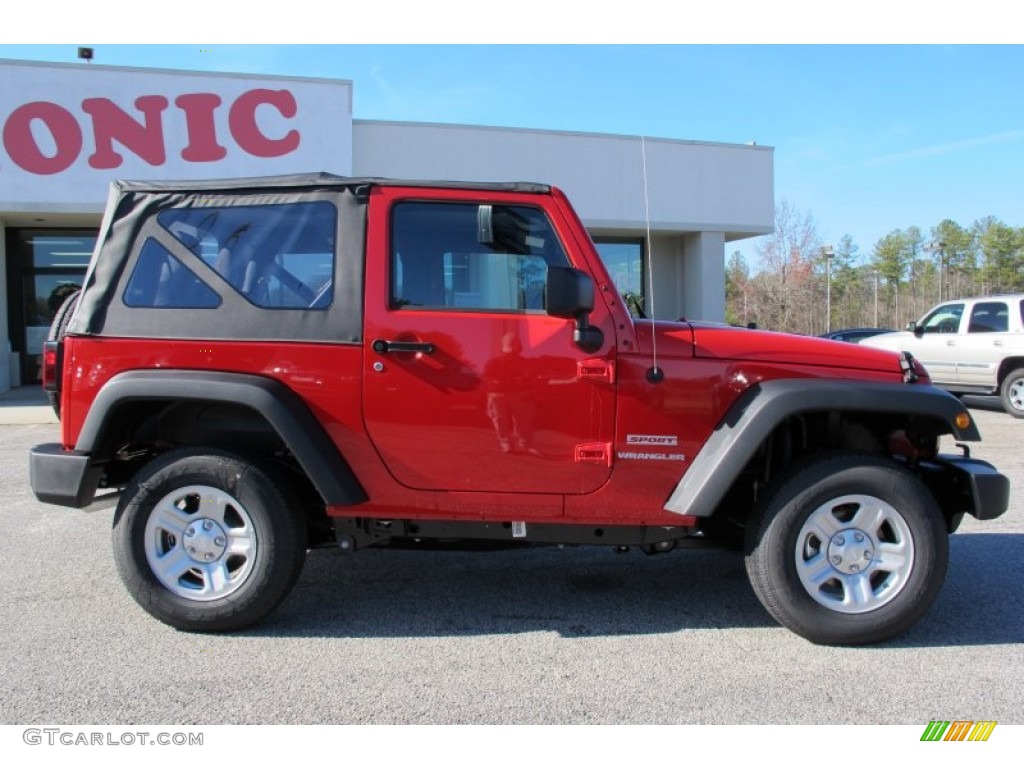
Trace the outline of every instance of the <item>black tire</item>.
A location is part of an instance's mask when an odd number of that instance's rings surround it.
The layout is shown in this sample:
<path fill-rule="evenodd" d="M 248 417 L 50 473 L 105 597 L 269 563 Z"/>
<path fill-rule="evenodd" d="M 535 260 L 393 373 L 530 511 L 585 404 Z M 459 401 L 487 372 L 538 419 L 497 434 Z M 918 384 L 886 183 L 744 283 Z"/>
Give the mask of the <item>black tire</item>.
<path fill-rule="evenodd" d="M 68 325 L 80 298 L 81 291 L 75 291 L 67 296 L 55 314 L 47 337 L 47 341 L 61 341 L 66 334 Z M 60 418 L 60 391 L 46 391 L 47 398 L 56 415 Z"/>
<path fill-rule="evenodd" d="M 1024 368 L 1019 368 L 1012 371 L 1005 376 L 1000 388 L 1000 394 L 1004 410 L 1011 415 L 1017 418 L 1024 418 Z"/>
<path fill-rule="evenodd" d="M 298 498 L 289 485 L 274 470 L 253 463 L 236 454 L 213 448 L 183 448 L 161 455 L 143 467 L 122 494 L 114 517 L 113 546 L 115 562 L 129 592 L 142 608 L 164 623 L 185 631 L 228 632 L 251 626 L 269 615 L 289 593 L 301 573 L 306 553 L 306 528 Z"/>
<path fill-rule="evenodd" d="M 886 641 L 906 631 L 928 611 L 942 588 L 948 560 L 948 537 L 942 515 L 928 489 L 907 469 L 887 458 L 859 454 L 839 453 L 810 461 L 790 474 L 754 515 L 747 530 L 747 569 L 752 587 L 767 611 L 781 624 L 814 643 L 833 645 L 856 645 Z"/>

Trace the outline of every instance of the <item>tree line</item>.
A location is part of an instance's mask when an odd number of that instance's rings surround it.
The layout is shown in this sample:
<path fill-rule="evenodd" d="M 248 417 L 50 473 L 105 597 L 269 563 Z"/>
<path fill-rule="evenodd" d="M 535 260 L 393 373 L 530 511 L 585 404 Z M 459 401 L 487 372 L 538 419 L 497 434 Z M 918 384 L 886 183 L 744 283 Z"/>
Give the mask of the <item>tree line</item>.
<path fill-rule="evenodd" d="M 927 234 L 916 226 L 894 230 L 877 241 L 869 254 L 862 254 L 849 235 L 827 246 L 818 235 L 812 216 L 782 201 L 776 207 L 774 233 L 763 238 L 757 249 L 761 270 L 753 276 L 744 256 L 736 250 L 726 262 L 726 321 L 736 325 L 756 324 L 758 328 L 814 335 L 843 328 L 866 327 L 901 329 L 939 302 L 951 299 L 1024 291 L 1024 227 L 1012 227 L 989 215 L 966 228 L 947 218 L 931 228 Z"/>

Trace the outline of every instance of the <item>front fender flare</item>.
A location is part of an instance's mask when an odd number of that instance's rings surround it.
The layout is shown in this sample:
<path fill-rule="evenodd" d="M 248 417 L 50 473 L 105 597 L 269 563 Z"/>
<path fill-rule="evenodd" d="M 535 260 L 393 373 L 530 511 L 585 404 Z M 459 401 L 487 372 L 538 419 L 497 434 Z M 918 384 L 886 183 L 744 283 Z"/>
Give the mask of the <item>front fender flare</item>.
<path fill-rule="evenodd" d="M 957 398 L 933 386 L 927 385 L 841 380 L 787 379 L 763 382 L 746 390 L 730 408 L 699 452 L 665 504 L 664 509 L 677 514 L 704 517 L 712 515 L 738 475 L 754 455 L 760 445 L 785 418 L 803 413 L 827 411 L 915 414 L 934 418 L 947 425 L 956 439 L 966 441 L 979 441 L 980 435 L 972 420 L 966 428 L 956 427 L 956 416 L 967 411 Z"/>

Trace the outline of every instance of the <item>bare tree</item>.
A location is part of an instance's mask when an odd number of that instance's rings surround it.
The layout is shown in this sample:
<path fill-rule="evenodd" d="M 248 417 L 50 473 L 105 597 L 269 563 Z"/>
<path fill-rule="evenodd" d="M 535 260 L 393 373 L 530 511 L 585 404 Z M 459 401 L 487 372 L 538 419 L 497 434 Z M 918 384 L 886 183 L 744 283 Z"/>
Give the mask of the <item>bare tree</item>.
<path fill-rule="evenodd" d="M 814 314 L 806 312 L 813 303 L 808 301 L 815 279 L 815 263 L 821 252 L 821 242 L 812 216 L 793 207 L 785 200 L 781 200 L 775 207 L 774 232 L 764 238 L 758 247 L 762 268 L 760 287 L 768 293 L 768 304 L 761 308 L 760 322 L 766 327 L 776 330 L 806 333 L 814 332 Z"/>

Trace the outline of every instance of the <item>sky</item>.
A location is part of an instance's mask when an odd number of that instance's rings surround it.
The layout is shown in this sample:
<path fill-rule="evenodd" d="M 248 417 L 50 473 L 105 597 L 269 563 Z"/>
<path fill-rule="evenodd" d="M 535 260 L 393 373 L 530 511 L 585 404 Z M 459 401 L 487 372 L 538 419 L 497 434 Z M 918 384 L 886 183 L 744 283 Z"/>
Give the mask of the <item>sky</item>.
<path fill-rule="evenodd" d="M 265 29 L 250 34 L 214 33 L 229 42 L 170 43 L 158 40 L 132 44 L 133 32 L 108 31 L 94 24 L 55 34 L 68 42 L 12 44 L 0 32 L 0 58 L 76 62 L 77 45 L 93 45 L 96 64 L 347 79 L 353 82 L 355 119 L 437 122 L 636 135 L 712 142 L 753 143 L 774 148 L 775 198 L 811 217 L 824 244 L 850 235 L 863 257 L 869 257 L 877 241 L 893 230 L 917 226 L 927 235 L 946 217 L 966 227 L 982 217 L 993 216 L 1012 226 L 1024 226 L 1024 103 L 1019 86 L 1024 69 L 1024 46 L 998 39 L 999 18 L 974 31 L 962 3 L 948 21 L 965 28 L 964 43 L 943 23 L 941 0 L 933 6 L 939 14 L 921 34 L 873 34 L 842 18 L 827 29 L 853 27 L 850 37 L 813 28 L 803 37 L 782 31 L 724 34 L 694 30 L 677 35 L 648 34 L 654 42 L 612 43 L 614 24 L 563 33 L 568 43 L 520 44 L 496 32 L 504 16 L 470 15 L 476 33 L 439 34 L 437 17 L 419 35 L 398 24 L 391 44 L 353 44 L 339 23 L 334 43 L 300 43 L 240 43 L 231 38 L 289 39 L 289 25 L 283 21 L 280 37 Z M 727 244 L 727 255 L 738 249 L 755 264 L 757 239 Z M 623 21 L 624 38 L 646 38 Z M 356 39 L 387 37 L 380 22 L 375 35 L 355 35 Z M 974 10 L 983 15 L 989 0 L 981 0 Z M 722 17 L 698 18 L 707 27 Z M 902 18 L 888 14 L 885 29 Z M 226 26 L 196 24 L 199 29 L 222 29 Z M 523 14 L 537 4 L 524 0 Z M 504 19 L 517 17 L 507 5 Z"/>

